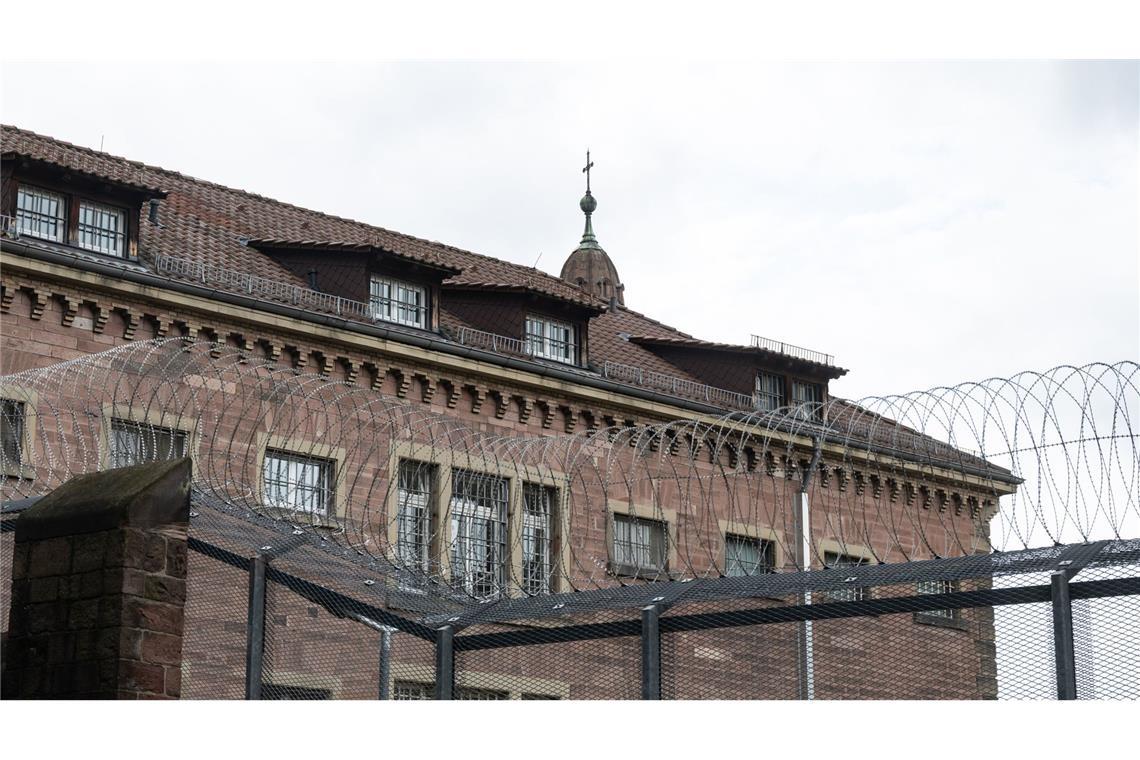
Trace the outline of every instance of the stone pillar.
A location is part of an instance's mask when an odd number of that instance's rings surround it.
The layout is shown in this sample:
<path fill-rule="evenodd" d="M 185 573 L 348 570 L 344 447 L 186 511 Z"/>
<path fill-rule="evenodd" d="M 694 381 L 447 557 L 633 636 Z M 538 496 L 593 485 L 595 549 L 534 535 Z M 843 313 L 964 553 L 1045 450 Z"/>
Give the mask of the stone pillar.
<path fill-rule="evenodd" d="M 179 698 L 191 471 L 189 458 L 84 475 L 71 480 L 21 514 L 16 523 L 9 632 L 2 675 L 3 698 L 98 699 Z"/>

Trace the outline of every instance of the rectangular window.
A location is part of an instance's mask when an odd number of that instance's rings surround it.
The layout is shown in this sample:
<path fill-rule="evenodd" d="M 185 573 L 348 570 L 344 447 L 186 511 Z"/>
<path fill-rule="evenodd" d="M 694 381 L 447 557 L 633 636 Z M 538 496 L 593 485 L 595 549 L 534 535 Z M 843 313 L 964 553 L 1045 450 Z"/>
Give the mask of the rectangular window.
<path fill-rule="evenodd" d="M 124 467 L 142 463 L 175 459 L 186 455 L 186 433 L 183 431 L 130 421 L 117 419 L 112 419 L 110 433 L 110 460 L 112 468 Z"/>
<path fill-rule="evenodd" d="M 335 461 L 295 454 L 277 450 L 267 449 L 263 467 L 263 481 L 266 505 L 310 513 L 316 515 L 329 515 L 333 504 L 333 490 Z"/>
<path fill-rule="evenodd" d="M 27 186 L 19 186 L 17 194 L 16 226 L 19 233 L 56 242 L 66 242 L 66 202 L 64 196 L 49 191 Z"/>
<path fill-rule="evenodd" d="M 406 589 L 419 589 L 430 572 L 430 512 L 432 501 L 432 486 L 434 479 L 434 466 L 417 461 L 401 460 L 398 469 L 397 508 L 398 518 L 397 555 L 401 566 L 398 572 L 401 587 Z"/>
<path fill-rule="evenodd" d="M 757 410 L 764 411 L 773 411 L 784 406 L 784 380 L 782 376 L 762 372 L 757 374 L 755 388 L 755 405 Z"/>
<path fill-rule="evenodd" d="M 725 575 L 731 577 L 749 576 L 773 572 L 775 564 L 774 555 L 774 544 L 770 541 L 730 534 L 725 536 Z"/>
<path fill-rule="evenodd" d="M 526 319 L 526 352 L 533 356 L 571 364 L 576 363 L 577 349 L 576 330 L 573 325 L 548 318 L 528 315 Z"/>
<path fill-rule="evenodd" d="M 123 210 L 104 205 L 80 200 L 79 205 L 78 232 L 78 244 L 81 248 L 96 252 L 120 257 L 124 255 L 126 234 L 126 216 Z"/>
<path fill-rule="evenodd" d="M 427 328 L 426 291 L 424 287 L 385 277 L 372 276 L 370 287 L 370 302 L 373 319 L 421 328 Z"/>
<path fill-rule="evenodd" d="M 842 554 L 831 552 L 825 552 L 824 557 L 825 567 L 829 569 L 836 568 L 853 568 L 869 564 L 868 560 L 858 556 Z M 845 601 L 861 601 L 869 598 L 868 588 L 853 585 L 849 588 L 829 591 L 827 595 L 830 601 L 840 602 Z"/>
<path fill-rule="evenodd" d="M 451 524 L 451 572 L 453 585 L 478 599 L 496 599 L 502 594 L 506 582 L 508 481 L 502 478 L 455 468 L 452 472 L 452 495 L 450 504 Z"/>
<path fill-rule="evenodd" d="M 20 465 L 24 462 L 23 453 L 25 426 L 25 406 L 23 402 L 7 399 L 0 399 L 0 455 L 3 465 Z"/>
<path fill-rule="evenodd" d="M 953 581 L 945 580 L 935 580 L 933 581 L 921 581 L 917 583 L 917 592 L 920 595 L 933 594 L 942 594 L 951 593 L 957 590 Z M 943 609 L 941 610 L 925 610 L 918 614 L 949 619 L 956 619 L 958 614 L 958 609 Z"/>
<path fill-rule="evenodd" d="M 509 700 L 509 692 L 505 691 L 481 688 L 461 687 L 457 687 L 454 691 L 454 698 L 457 700 Z"/>
<path fill-rule="evenodd" d="M 793 381 L 792 386 L 792 403 L 797 409 L 796 414 L 800 419 L 822 421 L 822 389 L 821 384 Z"/>
<path fill-rule="evenodd" d="M 551 542 L 553 506 L 557 503 L 557 489 L 529 483 L 524 483 L 523 488 L 524 509 L 522 531 L 523 566 L 522 571 L 523 590 L 529 594 L 545 594 L 551 592 Z"/>
<path fill-rule="evenodd" d="M 430 700 L 434 699 L 434 684 L 405 681 L 396 681 L 393 686 L 392 694 L 393 700 Z"/>
<path fill-rule="evenodd" d="M 666 569 L 666 524 L 660 521 L 644 519 L 625 515 L 615 514 L 613 528 L 613 559 L 617 572 L 625 574 L 639 574 L 645 572 L 659 572 Z"/>

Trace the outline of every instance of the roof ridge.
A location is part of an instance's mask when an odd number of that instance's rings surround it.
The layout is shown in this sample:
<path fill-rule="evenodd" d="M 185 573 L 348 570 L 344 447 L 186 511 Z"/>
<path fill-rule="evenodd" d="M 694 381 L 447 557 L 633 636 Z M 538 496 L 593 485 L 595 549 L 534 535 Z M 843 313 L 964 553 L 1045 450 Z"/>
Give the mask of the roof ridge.
<path fill-rule="evenodd" d="M 634 316 L 638 317 L 658 326 L 672 331 L 693 340 L 700 340 L 689 334 L 684 332 L 679 329 L 664 323 L 641 312 L 632 309 L 624 305 L 618 305 L 618 310 L 627 312 Z"/>
<path fill-rule="evenodd" d="M 257 199 L 269 203 L 357 226 L 369 231 L 379 232 L 417 243 L 435 246 L 454 252 L 505 265 L 511 268 L 536 274 L 566 287 L 578 289 L 571 283 L 541 270 L 492 256 L 471 251 L 454 245 L 412 235 L 359 220 L 332 214 L 216 182 L 199 178 L 173 170 L 112 154 L 11 125 L 0 123 L 0 133 L 9 130 L 33 138 L 45 141 L 103 159 L 122 162 L 130 166 L 159 173 L 203 186 L 211 187 Z M 602 303 L 606 302 L 583 289 L 583 297 Z"/>

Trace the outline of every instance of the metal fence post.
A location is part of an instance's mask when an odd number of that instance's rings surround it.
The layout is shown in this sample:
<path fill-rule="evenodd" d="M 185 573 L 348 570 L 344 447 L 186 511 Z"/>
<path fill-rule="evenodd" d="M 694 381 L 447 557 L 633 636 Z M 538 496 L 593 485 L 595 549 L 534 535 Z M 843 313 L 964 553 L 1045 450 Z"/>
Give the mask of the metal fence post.
<path fill-rule="evenodd" d="M 1057 694 L 1059 700 L 1076 700 L 1077 693 L 1072 613 L 1068 571 L 1061 570 L 1051 573 L 1051 592 L 1052 600 Z"/>
<path fill-rule="evenodd" d="M 660 609 L 659 605 L 653 604 L 642 609 L 641 644 L 641 699 L 646 700 L 661 700 L 661 645 L 659 621 Z"/>
<path fill-rule="evenodd" d="M 390 662 L 391 652 L 391 645 L 393 630 L 391 627 L 385 626 L 381 629 L 381 635 L 379 659 L 379 691 L 378 698 L 381 700 L 390 700 L 390 683 L 389 685 L 391 666 Z"/>
<path fill-rule="evenodd" d="M 436 644 L 436 671 L 435 700 L 452 700 L 454 684 L 454 628 L 450 626 L 445 626 L 437 629 Z"/>
<path fill-rule="evenodd" d="M 246 700 L 261 700 L 263 677 L 264 633 L 266 590 L 266 558 L 260 554 L 250 559 L 248 604 L 247 609 L 246 686 Z"/>

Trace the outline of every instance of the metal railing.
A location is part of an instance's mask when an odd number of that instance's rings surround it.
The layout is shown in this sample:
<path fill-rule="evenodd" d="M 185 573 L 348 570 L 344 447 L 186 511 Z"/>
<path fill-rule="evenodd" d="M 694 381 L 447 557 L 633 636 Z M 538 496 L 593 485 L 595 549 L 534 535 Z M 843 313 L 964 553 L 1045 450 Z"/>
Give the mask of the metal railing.
<path fill-rule="evenodd" d="M 534 353 L 531 349 L 528 341 L 520 339 L 466 327 L 460 327 L 457 332 L 456 339 L 459 344 L 485 349 L 498 353 L 505 353 L 529 357 L 533 357 Z"/>
<path fill-rule="evenodd" d="M 19 239 L 21 235 L 17 222 L 17 218 L 9 215 L 0 215 L 0 235 L 7 238 L 14 239 Z"/>
<path fill-rule="evenodd" d="M 834 366 L 834 356 L 757 335 L 751 335 L 751 346 L 829 366 Z"/>
<path fill-rule="evenodd" d="M 752 410 L 755 405 L 753 396 L 723 389 L 621 363 L 606 361 L 603 366 L 603 376 L 610 379 L 667 392 L 673 395 L 705 401 L 709 403 L 734 409 Z"/>
<path fill-rule="evenodd" d="M 161 255 L 156 255 L 155 268 L 157 272 L 210 285 L 319 311 L 330 313 L 365 322 L 373 322 L 373 310 L 369 303 L 320 292 L 305 287 L 233 270 L 200 261 Z"/>

